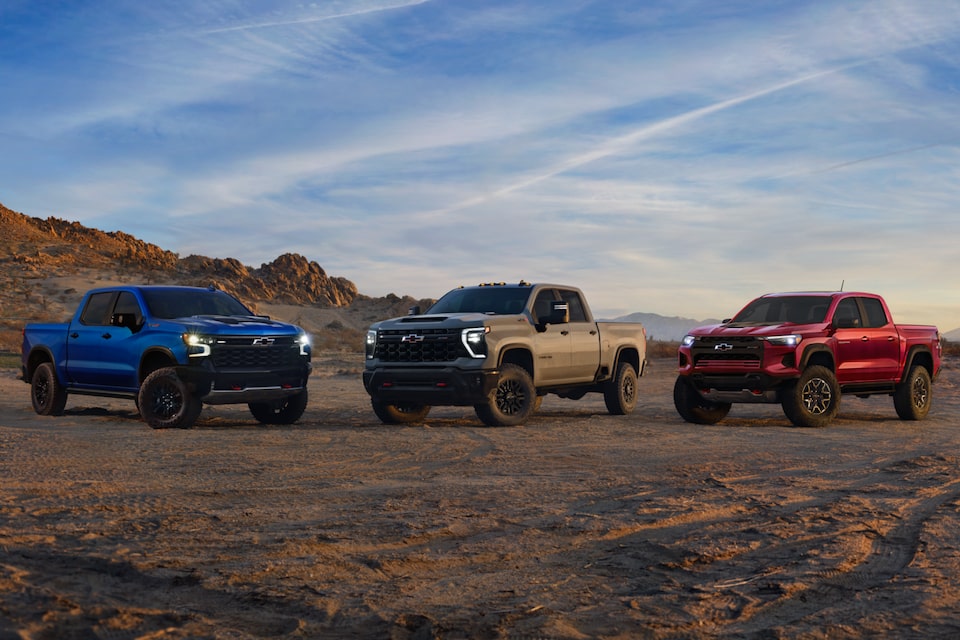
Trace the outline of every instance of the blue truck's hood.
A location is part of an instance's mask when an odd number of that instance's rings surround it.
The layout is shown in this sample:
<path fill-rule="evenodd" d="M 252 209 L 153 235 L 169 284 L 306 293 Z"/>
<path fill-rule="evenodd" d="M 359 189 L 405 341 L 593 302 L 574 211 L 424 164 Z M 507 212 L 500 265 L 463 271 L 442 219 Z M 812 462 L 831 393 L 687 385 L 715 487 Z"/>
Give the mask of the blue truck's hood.
<path fill-rule="evenodd" d="M 237 335 L 255 333 L 268 333 L 272 335 L 295 335 L 301 333 L 302 329 L 294 325 L 259 316 L 193 316 L 167 321 L 187 327 L 192 332 L 223 335 L 228 334 Z"/>

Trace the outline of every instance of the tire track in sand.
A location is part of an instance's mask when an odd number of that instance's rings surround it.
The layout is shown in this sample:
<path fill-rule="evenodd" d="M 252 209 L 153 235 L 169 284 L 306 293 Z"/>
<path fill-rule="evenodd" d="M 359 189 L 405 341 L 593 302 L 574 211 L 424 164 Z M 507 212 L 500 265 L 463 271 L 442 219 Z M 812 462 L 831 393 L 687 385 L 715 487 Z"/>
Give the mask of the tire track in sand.
<path fill-rule="evenodd" d="M 875 537 L 864 560 L 849 570 L 833 570 L 822 573 L 819 581 L 806 588 L 790 590 L 787 595 L 756 609 L 749 619 L 727 625 L 723 629 L 724 635 L 730 633 L 751 635 L 779 627 L 788 626 L 843 601 L 846 596 L 885 585 L 905 570 L 913 560 L 921 543 L 921 536 L 924 524 L 945 505 L 960 499 L 960 479 L 945 483 L 932 495 L 914 502 L 913 506 L 905 510 L 902 520 L 887 533 Z"/>

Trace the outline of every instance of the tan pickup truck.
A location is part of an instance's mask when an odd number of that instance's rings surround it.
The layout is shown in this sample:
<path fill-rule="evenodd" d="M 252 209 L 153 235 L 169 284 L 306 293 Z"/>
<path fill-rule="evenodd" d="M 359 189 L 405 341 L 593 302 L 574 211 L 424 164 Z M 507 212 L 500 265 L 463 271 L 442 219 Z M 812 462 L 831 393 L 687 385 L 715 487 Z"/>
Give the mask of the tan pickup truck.
<path fill-rule="evenodd" d="M 473 406 L 479 418 L 489 426 L 520 425 L 537 409 L 543 396 L 550 393 L 577 400 L 589 392 L 602 392 L 610 414 L 628 414 L 634 409 L 638 398 L 637 382 L 646 365 L 646 335 L 640 323 L 596 322 L 580 289 L 564 285 L 520 283 L 497 283 L 457 288 L 444 295 L 425 314 L 415 307 L 408 316 L 382 321 L 371 326 L 366 336 L 366 360 L 363 383 L 370 396 L 374 412 L 386 424 L 422 422 L 432 406 Z"/>

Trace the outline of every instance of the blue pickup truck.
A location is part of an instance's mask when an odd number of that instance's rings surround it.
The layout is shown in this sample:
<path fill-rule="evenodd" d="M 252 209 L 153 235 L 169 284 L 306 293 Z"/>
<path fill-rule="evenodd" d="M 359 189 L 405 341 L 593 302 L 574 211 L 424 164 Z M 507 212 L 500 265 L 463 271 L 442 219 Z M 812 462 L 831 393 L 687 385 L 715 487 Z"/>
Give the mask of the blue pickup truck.
<path fill-rule="evenodd" d="M 247 404 L 255 419 L 266 424 L 291 424 L 301 417 L 307 405 L 307 381 L 311 371 L 310 337 L 299 327 L 256 315 L 233 296 L 213 288 L 161 286 L 122 286 L 89 290 L 69 323 L 29 324 L 23 330 L 22 379 L 30 385 L 33 409 L 40 415 L 62 414 L 69 393 L 134 399 L 144 420 L 153 428 L 190 428 L 198 418 L 203 404 Z"/>

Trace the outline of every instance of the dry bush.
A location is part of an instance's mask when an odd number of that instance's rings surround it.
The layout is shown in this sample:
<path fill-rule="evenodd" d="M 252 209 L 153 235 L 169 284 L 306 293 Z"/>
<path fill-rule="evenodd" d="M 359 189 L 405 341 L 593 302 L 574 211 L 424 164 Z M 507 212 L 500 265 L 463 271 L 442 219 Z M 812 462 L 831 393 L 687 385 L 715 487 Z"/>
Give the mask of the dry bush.
<path fill-rule="evenodd" d="M 943 354 L 947 356 L 960 356 L 960 342 L 952 342 L 945 339 L 941 340 Z"/>
<path fill-rule="evenodd" d="M 347 327 L 336 321 L 330 323 L 321 331 L 311 335 L 313 351 L 320 351 L 350 353 L 363 353 L 366 331 Z"/>
<path fill-rule="evenodd" d="M 679 347 L 679 342 L 675 341 L 668 341 L 650 340 L 647 344 L 647 359 L 658 358 L 676 358 Z"/>

